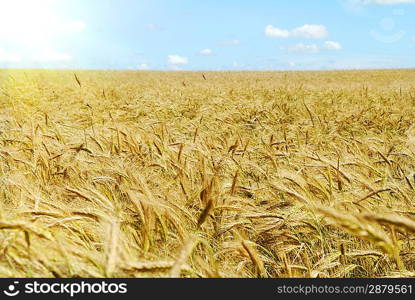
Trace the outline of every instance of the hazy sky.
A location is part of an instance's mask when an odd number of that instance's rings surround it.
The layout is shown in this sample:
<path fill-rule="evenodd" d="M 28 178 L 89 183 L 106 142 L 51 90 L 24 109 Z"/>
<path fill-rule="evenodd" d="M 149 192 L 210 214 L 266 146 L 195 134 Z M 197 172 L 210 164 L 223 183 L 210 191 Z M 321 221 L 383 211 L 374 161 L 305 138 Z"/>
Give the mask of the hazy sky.
<path fill-rule="evenodd" d="M 256 70 L 341 69 L 415 67 L 415 0 L 222 0 L 0 0 L 0 67 L 89 68 L 99 69 L 228 70 L 250 69 Z"/>

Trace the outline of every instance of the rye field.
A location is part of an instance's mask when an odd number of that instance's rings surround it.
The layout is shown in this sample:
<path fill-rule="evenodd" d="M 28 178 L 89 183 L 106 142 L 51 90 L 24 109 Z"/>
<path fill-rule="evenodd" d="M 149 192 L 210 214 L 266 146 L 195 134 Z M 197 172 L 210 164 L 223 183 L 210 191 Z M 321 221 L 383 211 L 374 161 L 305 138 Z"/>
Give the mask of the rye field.
<path fill-rule="evenodd" d="M 179 72 L 0 70 L 0 277 L 325 277 L 415 277 L 415 70 L 288 72 Z"/>

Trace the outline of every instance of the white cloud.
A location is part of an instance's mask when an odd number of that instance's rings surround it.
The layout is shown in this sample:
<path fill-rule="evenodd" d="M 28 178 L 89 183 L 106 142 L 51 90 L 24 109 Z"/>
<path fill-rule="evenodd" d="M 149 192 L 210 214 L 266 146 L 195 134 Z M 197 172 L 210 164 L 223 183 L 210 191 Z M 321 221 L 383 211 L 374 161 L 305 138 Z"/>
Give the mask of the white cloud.
<path fill-rule="evenodd" d="M 235 39 L 231 40 L 225 41 L 219 44 L 222 46 L 236 46 L 240 45 L 241 42 L 239 41 L 241 40 Z"/>
<path fill-rule="evenodd" d="M 153 30 L 154 31 L 162 29 L 157 25 L 155 24 L 149 24 L 145 27 L 149 30 Z"/>
<path fill-rule="evenodd" d="M 150 66 L 148 64 L 144 63 L 140 64 L 137 66 L 138 71 L 139 70 L 149 70 L 150 68 Z"/>
<path fill-rule="evenodd" d="M 200 54 L 205 56 L 209 56 L 213 55 L 213 51 L 210 49 L 204 49 L 199 52 Z"/>
<path fill-rule="evenodd" d="M 318 39 L 322 39 L 328 36 L 328 30 L 324 25 L 306 24 L 305 25 L 289 30 L 279 28 L 272 25 L 267 25 L 265 28 L 265 35 L 272 38 L 297 38 Z"/>
<path fill-rule="evenodd" d="M 342 49 L 342 45 L 340 43 L 332 41 L 326 41 L 323 45 L 313 44 L 309 44 L 299 43 L 293 46 L 289 47 L 281 47 L 282 50 L 285 50 L 289 52 L 298 53 L 318 53 L 322 51 L 337 51 Z"/>
<path fill-rule="evenodd" d="M 267 25 L 265 29 L 265 32 L 266 36 L 276 38 L 287 38 L 291 36 L 291 32 L 290 31 L 278 28 L 271 25 Z"/>
<path fill-rule="evenodd" d="M 299 37 L 313 39 L 320 39 L 324 38 L 328 36 L 328 32 L 325 26 L 321 25 L 312 25 L 306 24 L 302 26 L 297 28 L 296 28 L 292 31 L 292 35 L 295 37 Z"/>
<path fill-rule="evenodd" d="M 168 64 L 174 66 L 180 65 L 184 65 L 188 64 L 188 58 L 177 55 L 168 55 Z"/>
<path fill-rule="evenodd" d="M 343 48 L 341 44 L 337 42 L 331 41 L 326 41 L 324 44 L 323 48 L 325 48 L 327 50 L 341 50 Z"/>
<path fill-rule="evenodd" d="M 404 4 L 415 3 L 415 0 L 364 0 L 362 3 L 362 5 L 393 5 Z"/>
<path fill-rule="evenodd" d="M 306 44 L 300 43 L 293 46 L 286 48 L 286 50 L 289 52 L 293 52 L 310 53 L 316 53 L 320 52 L 321 48 L 321 47 L 315 44 Z"/>

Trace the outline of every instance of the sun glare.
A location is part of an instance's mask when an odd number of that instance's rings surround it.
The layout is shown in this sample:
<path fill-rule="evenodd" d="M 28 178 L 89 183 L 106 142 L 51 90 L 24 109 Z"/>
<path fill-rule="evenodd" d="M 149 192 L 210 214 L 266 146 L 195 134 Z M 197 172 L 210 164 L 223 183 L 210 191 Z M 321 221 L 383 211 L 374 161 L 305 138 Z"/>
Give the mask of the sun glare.
<path fill-rule="evenodd" d="M 62 14 L 59 8 L 61 0 L 43 0 L 39 1 L 31 0 L 0 0 L 0 39 L 2 43 L 0 47 L 4 58 L 15 61 L 20 57 L 33 61 L 44 62 L 51 60 L 67 61 L 70 57 L 66 54 L 58 52 L 59 45 L 58 41 L 65 33 L 80 31 L 85 27 L 84 23 L 80 21 L 75 21 Z M 1 49 L 5 44 L 6 49 Z"/>
<path fill-rule="evenodd" d="M 53 24 L 57 22 L 57 17 L 54 11 L 54 5 L 56 1 L 48 0 L 41 1 L 25 0 L 0 0 L 0 34 L 4 38 L 11 39 L 17 42 L 29 42 L 44 38 L 50 35 L 54 29 Z"/>

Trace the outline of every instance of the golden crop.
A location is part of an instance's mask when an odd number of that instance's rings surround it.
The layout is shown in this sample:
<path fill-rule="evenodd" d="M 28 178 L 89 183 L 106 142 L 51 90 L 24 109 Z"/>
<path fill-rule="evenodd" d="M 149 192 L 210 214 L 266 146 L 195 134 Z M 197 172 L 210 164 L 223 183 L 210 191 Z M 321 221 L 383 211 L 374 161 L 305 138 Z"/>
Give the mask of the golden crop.
<path fill-rule="evenodd" d="M 179 277 L 354 277 L 415 276 L 415 125 L 415 70 L 302 72 L 167 72 L 65 71 L 2 70 L 0 74 L 0 277 Z"/>

